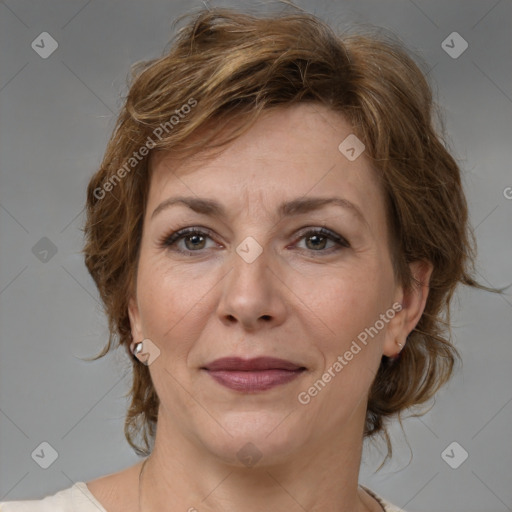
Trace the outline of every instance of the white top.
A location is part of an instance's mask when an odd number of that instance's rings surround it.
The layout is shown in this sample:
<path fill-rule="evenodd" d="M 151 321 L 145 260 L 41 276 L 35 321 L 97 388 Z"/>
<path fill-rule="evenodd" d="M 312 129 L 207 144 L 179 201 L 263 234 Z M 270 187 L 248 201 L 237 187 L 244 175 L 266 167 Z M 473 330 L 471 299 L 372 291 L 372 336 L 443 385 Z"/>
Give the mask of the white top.
<path fill-rule="evenodd" d="M 21 501 L 0 502 L 0 512 L 107 512 L 105 509 L 89 490 L 85 482 L 76 482 L 73 486 L 41 499 L 36 499 Z M 404 510 L 391 504 L 365 487 L 361 486 L 382 505 L 384 512 L 405 512 Z"/>

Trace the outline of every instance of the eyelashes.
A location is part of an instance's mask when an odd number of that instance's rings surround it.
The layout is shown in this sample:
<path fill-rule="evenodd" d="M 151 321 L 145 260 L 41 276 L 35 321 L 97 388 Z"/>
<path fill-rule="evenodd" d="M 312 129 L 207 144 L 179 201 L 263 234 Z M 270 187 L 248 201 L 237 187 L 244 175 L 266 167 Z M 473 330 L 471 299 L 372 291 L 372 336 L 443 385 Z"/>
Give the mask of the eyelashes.
<path fill-rule="evenodd" d="M 176 231 L 163 237 L 159 242 L 159 247 L 189 255 L 193 255 L 194 253 L 203 254 L 207 248 L 204 243 L 208 239 L 212 240 L 212 232 L 206 228 L 188 227 Z M 316 243 L 320 242 L 319 248 L 311 249 L 310 248 L 300 249 L 316 255 L 316 253 L 327 255 L 345 249 L 350 248 L 350 244 L 345 238 L 333 231 L 323 228 L 307 228 L 299 233 L 295 240 L 294 245 L 302 239 L 311 240 L 315 237 Z M 198 249 L 179 248 L 178 243 L 187 239 L 190 241 L 195 240 L 191 247 L 195 245 Z M 335 246 L 326 249 L 324 246 L 324 240 L 333 242 Z"/>

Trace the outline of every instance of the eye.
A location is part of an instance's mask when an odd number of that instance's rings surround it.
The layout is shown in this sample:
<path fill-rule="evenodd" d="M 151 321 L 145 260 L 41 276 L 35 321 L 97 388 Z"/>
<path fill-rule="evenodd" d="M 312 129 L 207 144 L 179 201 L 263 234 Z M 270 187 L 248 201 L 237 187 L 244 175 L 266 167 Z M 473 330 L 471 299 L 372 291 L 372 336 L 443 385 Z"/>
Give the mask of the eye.
<path fill-rule="evenodd" d="M 306 246 L 306 250 L 314 252 L 332 252 L 332 248 L 336 251 L 342 247 L 349 248 L 350 246 L 346 239 L 334 232 L 325 228 L 314 228 L 302 233 L 299 239 L 300 240 L 304 239 Z M 325 249 L 326 244 L 329 240 L 333 242 L 335 246 L 332 246 L 326 250 Z"/>
<path fill-rule="evenodd" d="M 185 241 L 185 248 L 176 248 L 178 252 L 186 253 L 197 252 L 200 250 L 205 248 L 206 239 L 211 238 L 209 235 L 209 231 L 203 231 L 197 228 L 185 228 L 170 234 L 163 239 L 160 244 L 163 247 L 169 248 L 178 245 L 178 242 Z"/>
<path fill-rule="evenodd" d="M 204 228 L 188 227 L 177 231 L 163 238 L 160 242 L 160 246 L 164 248 L 170 248 L 177 247 L 174 250 L 181 253 L 188 254 L 195 252 L 199 252 L 206 248 L 207 238 L 213 241 L 210 235 L 212 233 Z M 350 247 L 349 242 L 343 237 L 332 231 L 322 227 L 310 229 L 302 232 L 296 242 L 304 239 L 307 251 L 321 253 L 330 253 L 341 249 Z M 330 241 L 335 245 L 326 249 L 326 242 Z M 185 246 L 179 246 L 179 242 L 183 242 Z"/>

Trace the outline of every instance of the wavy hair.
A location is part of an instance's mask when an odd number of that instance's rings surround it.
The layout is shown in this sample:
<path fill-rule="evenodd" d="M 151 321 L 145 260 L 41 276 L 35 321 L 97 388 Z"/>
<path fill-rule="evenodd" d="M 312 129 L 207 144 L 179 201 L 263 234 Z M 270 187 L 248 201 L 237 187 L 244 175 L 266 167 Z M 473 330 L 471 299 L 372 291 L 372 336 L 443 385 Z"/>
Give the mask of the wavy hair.
<path fill-rule="evenodd" d="M 496 292 L 474 281 L 475 238 L 468 222 L 468 210 L 458 165 L 449 151 L 436 121 L 443 123 L 426 75 L 398 39 L 371 30 L 338 34 L 326 23 L 305 11 L 260 15 L 224 8 L 211 8 L 185 15 L 191 18 L 178 32 L 163 56 L 133 66 L 130 86 L 99 169 L 92 177 L 87 188 L 84 256 L 86 265 L 99 290 L 109 324 L 109 341 L 95 360 L 121 344 L 128 348 L 132 340 L 128 310 L 129 297 L 133 294 L 149 183 L 149 157 L 154 151 L 170 150 L 196 154 L 206 149 L 221 148 L 250 128 L 264 110 L 305 102 L 316 102 L 342 114 L 351 124 L 353 131 L 366 147 L 365 154 L 384 185 L 394 273 L 405 287 L 414 286 L 408 263 L 423 259 L 433 263 L 428 299 L 421 319 L 410 334 L 398 360 L 383 357 L 369 394 L 364 436 L 384 435 L 390 457 L 391 447 L 385 419 L 428 401 L 450 377 L 460 356 L 451 341 L 449 310 L 454 290 L 459 283 Z M 149 454 L 156 430 L 159 402 L 147 367 L 132 357 L 133 375 L 131 402 L 125 418 L 125 438 L 138 454 Z M 238 120 L 221 140 L 218 130 L 200 130 L 213 121 L 216 127 Z M 139 436 L 144 445 L 135 443 Z"/>

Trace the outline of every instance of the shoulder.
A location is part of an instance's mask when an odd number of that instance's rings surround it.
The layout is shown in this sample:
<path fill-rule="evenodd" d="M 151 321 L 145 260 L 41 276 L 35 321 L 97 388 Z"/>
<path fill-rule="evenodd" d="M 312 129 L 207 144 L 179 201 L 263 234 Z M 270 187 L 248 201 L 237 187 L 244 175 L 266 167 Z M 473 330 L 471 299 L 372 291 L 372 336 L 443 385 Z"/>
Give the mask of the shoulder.
<path fill-rule="evenodd" d="M 0 502 L 0 512 L 106 512 L 102 506 L 89 491 L 85 482 L 77 482 L 72 486 L 45 497 L 41 499 L 35 499 L 29 500 Z"/>
<path fill-rule="evenodd" d="M 117 473 L 109 474 L 88 482 L 79 481 L 72 486 L 40 499 L 0 502 L 0 512 L 114 512 L 118 511 L 130 512 L 134 509 L 138 491 L 138 476 L 142 462 L 138 463 Z"/>
<path fill-rule="evenodd" d="M 364 486 L 361 485 L 362 488 L 376 500 L 377 500 L 382 507 L 385 512 L 406 512 L 405 510 L 397 506 L 392 504 L 368 488 Z M 0 512 L 4 512 L 1 510 L 0 508 Z"/>

